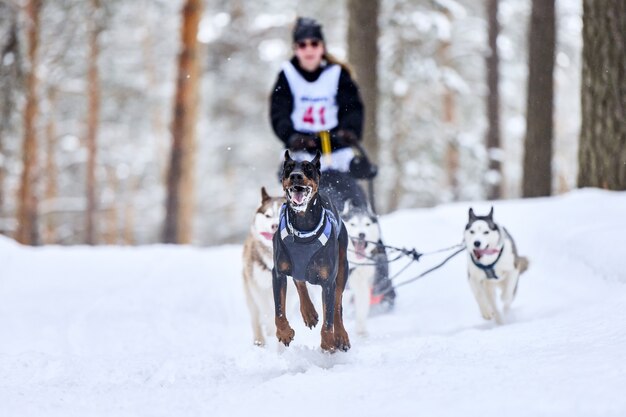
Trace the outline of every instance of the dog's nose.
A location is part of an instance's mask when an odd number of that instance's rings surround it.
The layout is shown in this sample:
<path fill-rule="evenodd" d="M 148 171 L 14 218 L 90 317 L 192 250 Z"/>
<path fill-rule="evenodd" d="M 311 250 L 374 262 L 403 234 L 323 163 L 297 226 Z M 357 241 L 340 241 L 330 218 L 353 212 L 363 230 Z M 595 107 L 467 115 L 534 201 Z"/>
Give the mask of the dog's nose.
<path fill-rule="evenodd" d="M 278 224 L 272 224 L 271 227 L 272 232 L 276 232 L 276 231 L 278 228 Z"/>
<path fill-rule="evenodd" d="M 303 174 L 300 172 L 293 172 L 289 175 L 289 179 L 293 181 L 299 181 L 304 179 Z"/>
<path fill-rule="evenodd" d="M 360 239 L 364 239 L 365 237 L 365 233 L 361 232 L 360 234 L 359 232 L 359 237 Z"/>
<path fill-rule="evenodd" d="M 476 248 L 480 247 L 481 244 L 480 241 L 476 241 L 475 240 L 474 245 Z"/>

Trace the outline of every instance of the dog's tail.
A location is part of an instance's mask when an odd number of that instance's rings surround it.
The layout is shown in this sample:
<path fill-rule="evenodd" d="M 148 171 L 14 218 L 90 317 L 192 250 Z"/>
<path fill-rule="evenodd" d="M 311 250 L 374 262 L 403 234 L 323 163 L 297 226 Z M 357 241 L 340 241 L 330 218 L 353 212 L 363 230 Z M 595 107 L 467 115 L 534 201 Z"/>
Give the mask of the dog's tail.
<path fill-rule="evenodd" d="M 527 270 L 529 266 L 529 261 L 527 257 L 525 257 L 521 256 L 517 258 L 517 269 L 518 269 L 520 274 L 521 274 Z"/>

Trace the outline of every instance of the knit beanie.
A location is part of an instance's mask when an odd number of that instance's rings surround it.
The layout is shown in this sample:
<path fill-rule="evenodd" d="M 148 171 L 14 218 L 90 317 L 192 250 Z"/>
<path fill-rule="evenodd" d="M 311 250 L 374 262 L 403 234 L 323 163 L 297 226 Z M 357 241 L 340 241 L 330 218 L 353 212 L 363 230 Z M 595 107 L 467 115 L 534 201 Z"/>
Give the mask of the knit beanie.
<path fill-rule="evenodd" d="M 322 41 L 324 41 L 322 30 L 322 26 L 315 20 L 311 18 L 299 17 L 296 22 L 293 32 L 293 41 L 294 43 L 302 41 L 306 39 L 316 39 Z"/>

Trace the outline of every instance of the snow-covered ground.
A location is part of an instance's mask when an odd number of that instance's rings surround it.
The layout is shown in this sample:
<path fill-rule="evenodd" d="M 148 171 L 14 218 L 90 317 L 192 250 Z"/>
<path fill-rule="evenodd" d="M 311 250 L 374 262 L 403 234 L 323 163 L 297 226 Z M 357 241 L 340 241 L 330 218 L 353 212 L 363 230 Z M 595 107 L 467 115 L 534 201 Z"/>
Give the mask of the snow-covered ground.
<path fill-rule="evenodd" d="M 0 240 L 0 416 L 8 416 L 325 416 L 626 416 L 626 194 L 586 189 L 556 198 L 496 202 L 494 217 L 514 235 L 521 253 L 530 257 L 531 267 L 522 277 L 517 298 L 507 324 L 500 326 L 482 320 L 466 282 L 465 255 L 458 256 L 442 269 L 400 289 L 396 311 L 369 319 L 370 336 L 362 339 L 351 333 L 353 347 L 348 353 L 324 354 L 319 349 L 319 328 L 306 330 L 296 314 L 290 316 L 297 337 L 288 349 L 272 341 L 265 349 L 253 346 L 241 281 L 241 245 L 204 249 L 174 246 L 73 248 L 53 247 L 25 248 L 7 239 Z M 385 241 L 391 245 L 413 247 L 426 252 L 460 242 L 469 204 L 456 204 L 430 209 L 399 212 L 382 218 Z M 402 276 L 409 278 L 442 259 L 431 255 Z M 475 203 L 478 214 L 487 212 L 490 203 Z M 349 316 L 346 321 L 349 333 L 355 324 Z"/>

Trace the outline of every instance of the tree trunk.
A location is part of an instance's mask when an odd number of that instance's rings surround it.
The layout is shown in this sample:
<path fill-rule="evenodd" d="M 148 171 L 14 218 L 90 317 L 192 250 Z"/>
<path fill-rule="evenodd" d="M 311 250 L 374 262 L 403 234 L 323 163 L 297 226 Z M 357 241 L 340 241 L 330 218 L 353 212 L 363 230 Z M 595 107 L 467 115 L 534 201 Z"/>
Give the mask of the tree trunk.
<path fill-rule="evenodd" d="M 104 242 L 109 245 L 119 244 L 118 233 L 118 198 L 114 198 L 106 212 L 105 223 L 105 230 L 103 234 Z M 117 197 L 119 194 L 119 183 L 116 172 L 115 166 L 106 166 L 107 181 L 112 195 Z"/>
<path fill-rule="evenodd" d="M 501 147 L 499 81 L 499 57 L 497 45 L 497 41 L 499 33 L 498 10 L 499 0 L 488 0 L 487 4 L 488 30 L 488 40 L 489 54 L 486 59 L 487 81 L 488 90 L 487 105 L 487 109 L 488 127 L 486 141 L 488 153 L 488 166 L 489 174 L 487 178 L 488 182 L 488 187 L 487 194 L 489 199 L 498 199 L 502 197 L 502 193 L 503 175 L 501 163 Z"/>
<path fill-rule="evenodd" d="M 99 44 L 98 39 L 101 31 L 100 22 L 101 17 L 99 16 L 101 12 L 100 0 L 92 0 L 91 5 L 92 11 L 90 20 L 89 39 L 89 57 L 87 79 L 88 108 L 86 142 L 87 150 L 86 183 L 86 225 L 85 240 L 86 244 L 93 245 L 96 243 L 96 213 L 97 209 L 96 192 L 96 169 L 97 147 L 97 136 L 99 120 L 100 100 L 100 86 L 98 65 L 99 51 Z"/>
<path fill-rule="evenodd" d="M 38 0 L 30 0 L 27 5 L 28 47 L 29 68 L 26 81 L 26 105 L 24 115 L 23 168 L 18 198 L 18 210 L 17 217 L 18 225 L 15 237 L 18 242 L 33 245 L 38 243 L 38 237 L 36 220 L 37 216 L 37 201 L 35 193 L 35 184 L 37 164 L 37 125 L 38 107 L 37 90 L 38 82 L 36 73 L 37 65 L 37 55 L 39 43 L 39 21 L 42 2 Z"/>
<path fill-rule="evenodd" d="M 583 0 L 583 59 L 581 100 L 582 104 L 582 122 L 579 149 L 578 187 L 597 187 L 614 190 L 626 190 L 626 3 L 622 0 Z"/>
<path fill-rule="evenodd" d="M 347 39 L 348 47 L 348 60 L 353 67 L 356 79 L 360 88 L 366 112 L 363 136 L 363 143 L 372 161 L 378 161 L 379 153 L 377 130 L 378 82 L 378 73 L 377 69 L 378 59 L 378 41 L 379 33 L 378 20 L 380 0 L 373 0 L 365 2 L 357 0 L 348 0 L 348 35 Z"/>
<path fill-rule="evenodd" d="M 524 155 L 523 178 L 523 197 L 547 196 L 551 194 L 552 180 L 553 130 L 553 75 L 556 37 L 555 32 L 555 0 L 533 0 L 529 36 L 529 66 L 526 120 L 527 124 Z"/>
<path fill-rule="evenodd" d="M 195 139 L 195 128 L 199 86 L 198 51 L 197 33 L 202 11 L 202 0 L 186 0 L 183 10 L 183 16 L 181 30 L 181 49 L 178 61 L 178 74 L 173 123 L 172 128 L 172 145 L 170 163 L 167 178 L 166 213 L 163 236 L 163 242 L 168 243 L 190 243 L 192 235 L 193 205 L 193 155 Z"/>
<path fill-rule="evenodd" d="M 46 204 L 50 206 L 58 194 L 57 180 L 58 172 L 55 156 L 56 142 L 56 116 L 55 111 L 57 104 L 57 91 L 55 87 L 48 88 L 48 106 L 49 110 L 47 115 L 46 132 L 46 142 L 45 195 Z M 44 244 L 51 244 L 56 243 L 57 238 L 56 233 L 56 225 L 54 219 L 54 213 L 49 209 L 45 221 L 43 240 Z"/>

